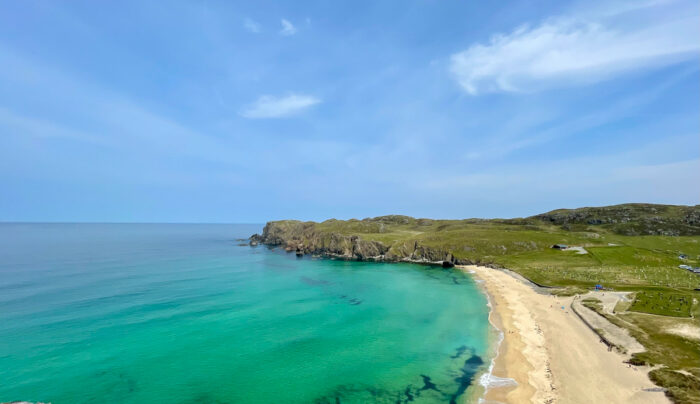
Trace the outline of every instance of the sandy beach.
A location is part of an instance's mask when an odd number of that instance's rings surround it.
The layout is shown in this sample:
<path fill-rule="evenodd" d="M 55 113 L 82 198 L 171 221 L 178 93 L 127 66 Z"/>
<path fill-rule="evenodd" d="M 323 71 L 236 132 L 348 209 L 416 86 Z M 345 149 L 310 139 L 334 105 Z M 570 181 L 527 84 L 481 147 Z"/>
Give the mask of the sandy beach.
<path fill-rule="evenodd" d="M 624 361 L 626 357 L 608 349 L 600 340 L 571 310 L 572 297 L 559 297 L 538 293 L 530 283 L 507 271 L 475 266 L 462 266 L 462 270 L 472 273 L 482 284 L 488 295 L 492 307 L 490 319 L 493 325 L 502 331 L 503 337 L 494 365 L 492 374 L 503 385 L 488 388 L 482 402 L 489 403 L 641 403 L 670 403 L 661 391 L 645 391 L 656 387 L 647 377 L 648 369 L 640 367 L 629 367 Z M 508 378 L 518 383 L 509 383 Z"/>

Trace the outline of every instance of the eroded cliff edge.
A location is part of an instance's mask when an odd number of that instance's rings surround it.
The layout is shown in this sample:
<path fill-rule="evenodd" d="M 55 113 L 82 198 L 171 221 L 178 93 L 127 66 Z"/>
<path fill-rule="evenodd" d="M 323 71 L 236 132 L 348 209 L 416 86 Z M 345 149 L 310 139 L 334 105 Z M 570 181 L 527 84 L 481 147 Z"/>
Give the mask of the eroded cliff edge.
<path fill-rule="evenodd" d="M 409 262 L 440 264 L 447 266 L 458 264 L 473 264 L 472 260 L 462 260 L 456 259 L 451 252 L 422 245 L 416 240 L 394 242 L 388 245 L 383 242 L 374 240 L 366 240 L 358 235 L 346 235 L 336 232 L 320 230 L 315 222 L 305 222 L 290 220 L 268 222 L 264 228 L 262 235 L 256 234 L 250 237 L 251 243 L 258 243 L 270 246 L 282 246 L 286 251 L 300 254 L 311 254 L 326 257 L 359 260 L 396 262 L 402 261 Z"/>

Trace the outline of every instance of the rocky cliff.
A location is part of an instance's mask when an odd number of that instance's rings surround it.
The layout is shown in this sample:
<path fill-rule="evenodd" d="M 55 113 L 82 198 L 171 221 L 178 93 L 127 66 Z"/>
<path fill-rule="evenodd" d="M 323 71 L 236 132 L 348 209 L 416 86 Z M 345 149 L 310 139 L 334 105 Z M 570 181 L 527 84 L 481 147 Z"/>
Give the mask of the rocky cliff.
<path fill-rule="evenodd" d="M 455 264 L 469 264 L 473 262 L 456 260 L 450 252 L 424 246 L 417 241 L 399 242 L 389 246 L 379 241 L 371 240 L 365 240 L 357 235 L 345 235 L 335 232 L 330 232 L 319 230 L 314 222 L 304 222 L 287 220 L 268 222 L 264 228 L 262 235 L 256 234 L 250 238 L 252 243 L 259 243 L 271 246 L 282 246 L 286 251 L 300 254 L 309 254 L 346 259 L 396 262 L 399 261 L 442 264 L 444 266 L 451 266 Z"/>

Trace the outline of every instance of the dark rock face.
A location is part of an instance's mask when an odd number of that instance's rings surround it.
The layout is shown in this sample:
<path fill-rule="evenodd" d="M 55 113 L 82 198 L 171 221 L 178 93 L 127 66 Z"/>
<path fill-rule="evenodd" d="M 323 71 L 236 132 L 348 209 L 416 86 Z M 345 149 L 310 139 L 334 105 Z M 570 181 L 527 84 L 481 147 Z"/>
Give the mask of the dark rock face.
<path fill-rule="evenodd" d="M 451 253 L 434 249 L 420 245 L 416 242 L 391 248 L 378 241 L 364 240 L 360 236 L 318 231 L 312 222 L 286 221 L 268 222 L 263 230 L 263 234 L 250 236 L 251 243 L 258 242 L 272 246 L 284 246 L 285 251 L 289 252 L 294 251 L 297 255 L 312 254 L 327 257 L 332 257 L 346 259 L 384 261 L 405 261 L 442 264 L 444 262 L 454 265 L 455 260 Z M 408 220 L 404 217 L 398 216 L 383 217 L 382 220 L 399 221 Z"/>
<path fill-rule="evenodd" d="M 442 267 L 445 268 L 450 268 L 454 267 L 455 264 L 453 262 L 449 261 L 443 261 L 442 263 Z"/>
<path fill-rule="evenodd" d="M 692 226 L 696 226 L 700 227 L 700 209 L 697 209 L 697 205 L 695 209 L 688 212 L 687 213 L 684 218 L 684 222 L 688 225 Z"/>
<path fill-rule="evenodd" d="M 387 261 L 406 261 L 424 263 L 431 263 L 442 264 L 442 262 L 447 261 L 453 263 L 457 263 L 451 252 L 422 245 L 417 241 L 411 241 L 393 245 L 387 252 L 385 257 Z"/>

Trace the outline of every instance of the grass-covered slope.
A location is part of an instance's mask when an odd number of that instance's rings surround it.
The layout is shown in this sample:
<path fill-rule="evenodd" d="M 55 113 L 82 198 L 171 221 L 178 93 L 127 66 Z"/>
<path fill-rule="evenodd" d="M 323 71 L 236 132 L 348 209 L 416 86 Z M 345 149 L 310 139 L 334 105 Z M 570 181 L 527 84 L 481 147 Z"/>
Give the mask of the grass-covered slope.
<path fill-rule="evenodd" d="M 451 261 L 455 263 L 476 263 L 503 266 L 517 271 L 537 283 L 548 286 L 589 287 L 598 284 L 620 288 L 678 288 L 690 290 L 700 286 L 700 277 L 677 267 L 681 264 L 700 266 L 700 207 L 639 204 L 606 207 L 559 210 L 523 219 L 493 219 L 441 220 L 419 219 L 403 216 L 385 216 L 360 220 L 353 219 L 345 221 L 332 219 L 320 223 L 291 221 L 269 222 L 259 240 L 267 244 L 280 245 L 304 252 L 358 259 L 433 261 Z M 550 248 L 554 243 L 583 247 L 587 253 L 582 254 L 578 251 L 561 251 Z M 684 261 L 677 258 L 681 253 L 689 256 Z"/>
<path fill-rule="evenodd" d="M 559 225 L 564 229 L 569 230 L 579 229 L 588 226 L 600 226 L 619 234 L 630 235 L 700 235 L 700 209 L 696 206 L 684 206 L 645 204 L 624 204 L 605 207 L 590 207 L 575 209 L 561 209 L 534 216 L 535 219 Z"/>
<path fill-rule="evenodd" d="M 700 340 L 667 333 L 675 325 L 699 328 L 700 304 L 700 275 L 678 268 L 681 264 L 700 267 L 700 205 L 688 206 L 626 204 L 606 207 L 557 210 L 523 219 L 482 219 L 448 220 L 417 219 L 405 216 L 390 216 L 344 221 L 332 219 L 320 223 L 289 220 L 268 223 L 262 235 L 254 235 L 251 240 L 281 247 L 299 254 L 312 254 L 349 259 L 370 259 L 392 261 L 471 263 L 510 268 L 538 284 L 558 288 L 558 292 L 579 293 L 600 284 L 607 288 L 634 292 L 636 299 L 628 306 L 610 319 L 627 329 L 648 351 L 634 356 L 634 362 L 664 365 L 652 374 L 652 380 L 668 389 L 668 393 L 678 403 L 692 402 L 700 396 L 693 388 L 700 385 Z M 559 250 L 550 248 L 554 243 L 582 247 L 577 250 Z"/>

